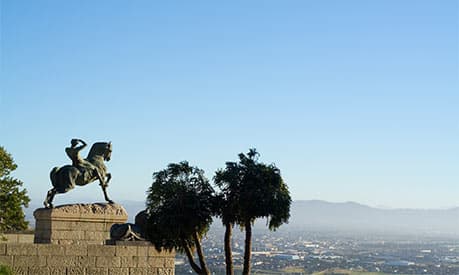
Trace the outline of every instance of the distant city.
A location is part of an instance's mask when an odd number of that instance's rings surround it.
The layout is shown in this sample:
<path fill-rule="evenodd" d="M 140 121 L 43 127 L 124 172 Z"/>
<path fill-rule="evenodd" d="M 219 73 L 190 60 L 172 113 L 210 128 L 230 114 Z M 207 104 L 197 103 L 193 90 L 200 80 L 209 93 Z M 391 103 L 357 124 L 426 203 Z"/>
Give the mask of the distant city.
<path fill-rule="evenodd" d="M 316 232 L 307 231 L 271 232 L 264 230 L 260 230 L 254 234 L 252 254 L 253 260 L 253 273 L 270 274 L 364 274 L 370 272 L 392 274 L 412 274 L 459 275 L 459 239 L 416 237 L 407 235 L 403 236 L 368 234 L 357 234 L 328 231 Z M 212 229 L 208 234 L 204 242 L 205 252 L 211 271 L 215 274 L 225 274 L 225 262 L 223 248 L 223 230 Z M 240 232 L 234 235 L 233 242 L 233 254 L 236 267 L 240 272 L 243 260 L 244 235 Z M 176 274 L 188 274 L 192 272 L 184 255 L 177 255 L 176 260 Z"/>

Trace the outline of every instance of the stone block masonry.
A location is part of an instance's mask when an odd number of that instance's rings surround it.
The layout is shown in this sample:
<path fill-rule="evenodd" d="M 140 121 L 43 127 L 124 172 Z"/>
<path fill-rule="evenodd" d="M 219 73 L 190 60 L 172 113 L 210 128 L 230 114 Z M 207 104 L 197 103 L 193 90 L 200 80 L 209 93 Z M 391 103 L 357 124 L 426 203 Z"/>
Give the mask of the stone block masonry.
<path fill-rule="evenodd" d="M 34 234 L 3 234 L 4 239 L 3 240 L 0 236 L 0 243 L 33 243 L 34 239 Z"/>
<path fill-rule="evenodd" d="M 123 241 L 122 245 L 77 244 L 66 245 L 62 244 L 40 244 L 4 243 L 0 244 L 0 263 L 8 265 L 12 267 L 16 274 L 31 275 L 100 275 L 112 275 L 116 274 L 129 275 L 140 275 L 155 274 L 174 275 L 174 264 L 175 252 L 163 251 L 159 252 L 153 246 L 137 245 L 135 241 L 129 244 Z"/>
<path fill-rule="evenodd" d="M 80 204 L 64 205 L 51 209 L 39 208 L 34 213 L 36 223 L 34 243 L 21 243 L 21 239 L 12 237 L 10 242 L 0 243 L 0 264 L 5 264 L 12 267 L 16 275 L 134 275 L 145 275 L 149 274 L 162 275 L 173 275 L 175 266 L 175 253 L 166 251 L 159 252 L 148 242 L 111 242 L 111 246 L 105 244 L 109 238 L 110 227 L 115 223 L 125 223 L 128 215 L 122 206 L 114 204 L 95 204 Z M 31 238 L 22 240 L 31 242 Z"/>
<path fill-rule="evenodd" d="M 104 244 L 109 237 L 110 227 L 116 223 L 125 223 L 128 217 L 127 213 L 121 205 L 113 204 L 104 204 L 79 204 L 63 205 L 52 209 L 42 208 L 37 209 L 34 213 L 36 224 L 34 240 L 35 243 L 70 244 Z"/>

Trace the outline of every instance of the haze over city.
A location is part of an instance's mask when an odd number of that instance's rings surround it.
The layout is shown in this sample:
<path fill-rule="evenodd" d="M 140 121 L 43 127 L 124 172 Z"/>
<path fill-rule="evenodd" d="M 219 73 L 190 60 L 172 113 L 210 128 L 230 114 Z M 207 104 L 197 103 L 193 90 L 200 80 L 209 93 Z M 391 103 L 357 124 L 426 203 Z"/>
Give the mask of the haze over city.
<path fill-rule="evenodd" d="M 13 176 L 22 180 L 34 204 L 40 204 L 50 186 L 49 173 L 50 169 L 70 162 L 64 151 L 72 138 L 81 138 L 89 144 L 99 141 L 113 141 L 112 160 L 106 164 L 113 177 L 108 192 L 115 201 L 131 200 L 143 202 L 152 180 L 152 173 L 162 169 L 169 163 L 185 160 L 205 170 L 209 178 L 228 161 L 237 160 L 237 154 L 254 147 L 261 153 L 260 161 L 277 164 L 294 200 L 350 201 L 386 208 L 416 208 L 445 209 L 459 206 L 459 86 L 458 1 L 384 1 L 247 1 L 219 3 L 209 1 L 162 3 L 147 1 L 1 1 L 0 143 L 13 155 L 18 167 Z M 99 186 L 95 183 L 56 197 L 55 203 L 104 201 Z"/>

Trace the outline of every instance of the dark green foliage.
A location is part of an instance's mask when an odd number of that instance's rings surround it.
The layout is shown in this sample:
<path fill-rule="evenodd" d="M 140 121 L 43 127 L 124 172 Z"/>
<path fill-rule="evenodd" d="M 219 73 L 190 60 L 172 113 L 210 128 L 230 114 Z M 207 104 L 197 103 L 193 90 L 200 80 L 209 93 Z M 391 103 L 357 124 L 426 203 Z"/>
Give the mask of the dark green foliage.
<path fill-rule="evenodd" d="M 0 146 L 0 232 L 20 231 L 28 228 L 28 223 L 25 219 L 25 216 L 22 207 L 27 207 L 30 200 L 25 189 L 21 188 L 23 184 L 21 181 L 10 176 L 10 173 L 16 169 L 17 167 L 12 157 L 4 148 Z"/>
<path fill-rule="evenodd" d="M 0 275 L 12 275 L 14 274 L 12 270 L 9 266 L 1 265 L 0 263 Z"/>
<path fill-rule="evenodd" d="M 283 181 L 279 170 L 274 164 L 268 165 L 258 162 L 258 153 L 253 148 L 247 155 L 239 153 L 239 162 L 227 162 L 225 168 L 217 171 L 214 179 L 221 192 L 215 196 L 214 191 L 200 169 L 191 166 L 186 162 L 168 165 L 167 169 L 154 173 L 154 181 L 147 193 L 147 209 L 148 213 L 147 238 L 154 244 L 157 249 L 172 249 L 186 253 L 192 268 L 199 274 L 209 274 L 205 261 L 201 245 L 201 238 L 209 228 L 213 215 L 220 216 L 225 227 L 225 254 L 227 269 L 227 274 L 233 274 L 233 266 L 231 254 L 231 234 L 234 225 L 238 225 L 245 229 L 246 233 L 243 274 L 250 274 L 250 261 L 252 225 L 257 218 L 267 218 L 269 229 L 274 230 L 288 221 L 291 202 L 290 194 L 287 187 Z M 199 259 L 199 266 L 194 260 L 193 251 L 196 251 Z"/>
<path fill-rule="evenodd" d="M 237 224 L 246 230 L 244 265 L 243 275 L 250 273 L 251 228 L 256 218 L 267 218 L 269 230 L 274 230 L 283 224 L 287 222 L 290 215 L 291 198 L 287 186 L 283 181 L 279 169 L 273 164 L 268 165 L 258 162 L 258 154 L 255 149 L 251 149 L 247 154 L 239 153 L 239 162 L 227 162 L 225 169 L 217 170 L 215 178 L 215 182 L 222 192 L 219 194 L 220 202 L 218 215 L 222 218 L 223 224 L 227 227 Z M 231 245 L 225 243 L 225 249 Z M 228 269 L 226 273 L 231 273 Z"/>
<path fill-rule="evenodd" d="M 147 226 L 147 238 L 154 244 L 156 248 L 175 249 L 180 252 L 185 252 L 190 260 L 190 263 L 197 273 L 207 274 L 207 269 L 205 265 L 200 242 L 203 235 L 207 232 L 212 221 L 213 207 L 213 197 L 214 191 L 208 181 L 204 176 L 204 171 L 190 166 L 186 161 L 177 164 L 173 163 L 168 165 L 167 169 L 154 173 L 153 177 L 154 181 L 147 193 L 147 210 L 149 216 Z M 194 265 L 192 253 L 196 249 L 201 263 L 200 267 Z"/>
<path fill-rule="evenodd" d="M 222 218 L 223 224 L 226 221 L 244 226 L 247 221 L 253 222 L 258 218 L 268 218 L 268 225 L 271 230 L 274 230 L 287 221 L 290 216 L 291 197 L 287 186 L 283 181 L 280 171 L 274 164 L 267 165 L 263 163 L 258 162 L 258 154 L 255 149 L 251 149 L 246 156 L 244 153 L 239 154 L 239 162 L 227 162 L 225 169 L 217 170 L 215 178 L 215 182 L 222 192 L 218 195 L 222 198 L 220 203 L 221 209 L 219 214 Z"/>

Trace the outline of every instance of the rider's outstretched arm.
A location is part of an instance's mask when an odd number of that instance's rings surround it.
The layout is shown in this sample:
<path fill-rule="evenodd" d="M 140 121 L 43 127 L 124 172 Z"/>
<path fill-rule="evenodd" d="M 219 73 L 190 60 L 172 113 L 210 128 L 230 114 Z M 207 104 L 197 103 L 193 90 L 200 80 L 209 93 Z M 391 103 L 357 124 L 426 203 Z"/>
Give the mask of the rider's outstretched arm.
<path fill-rule="evenodd" d="M 83 140 L 79 139 L 78 140 L 81 144 L 81 145 L 76 147 L 77 150 L 79 151 L 86 147 L 87 145 Z"/>

